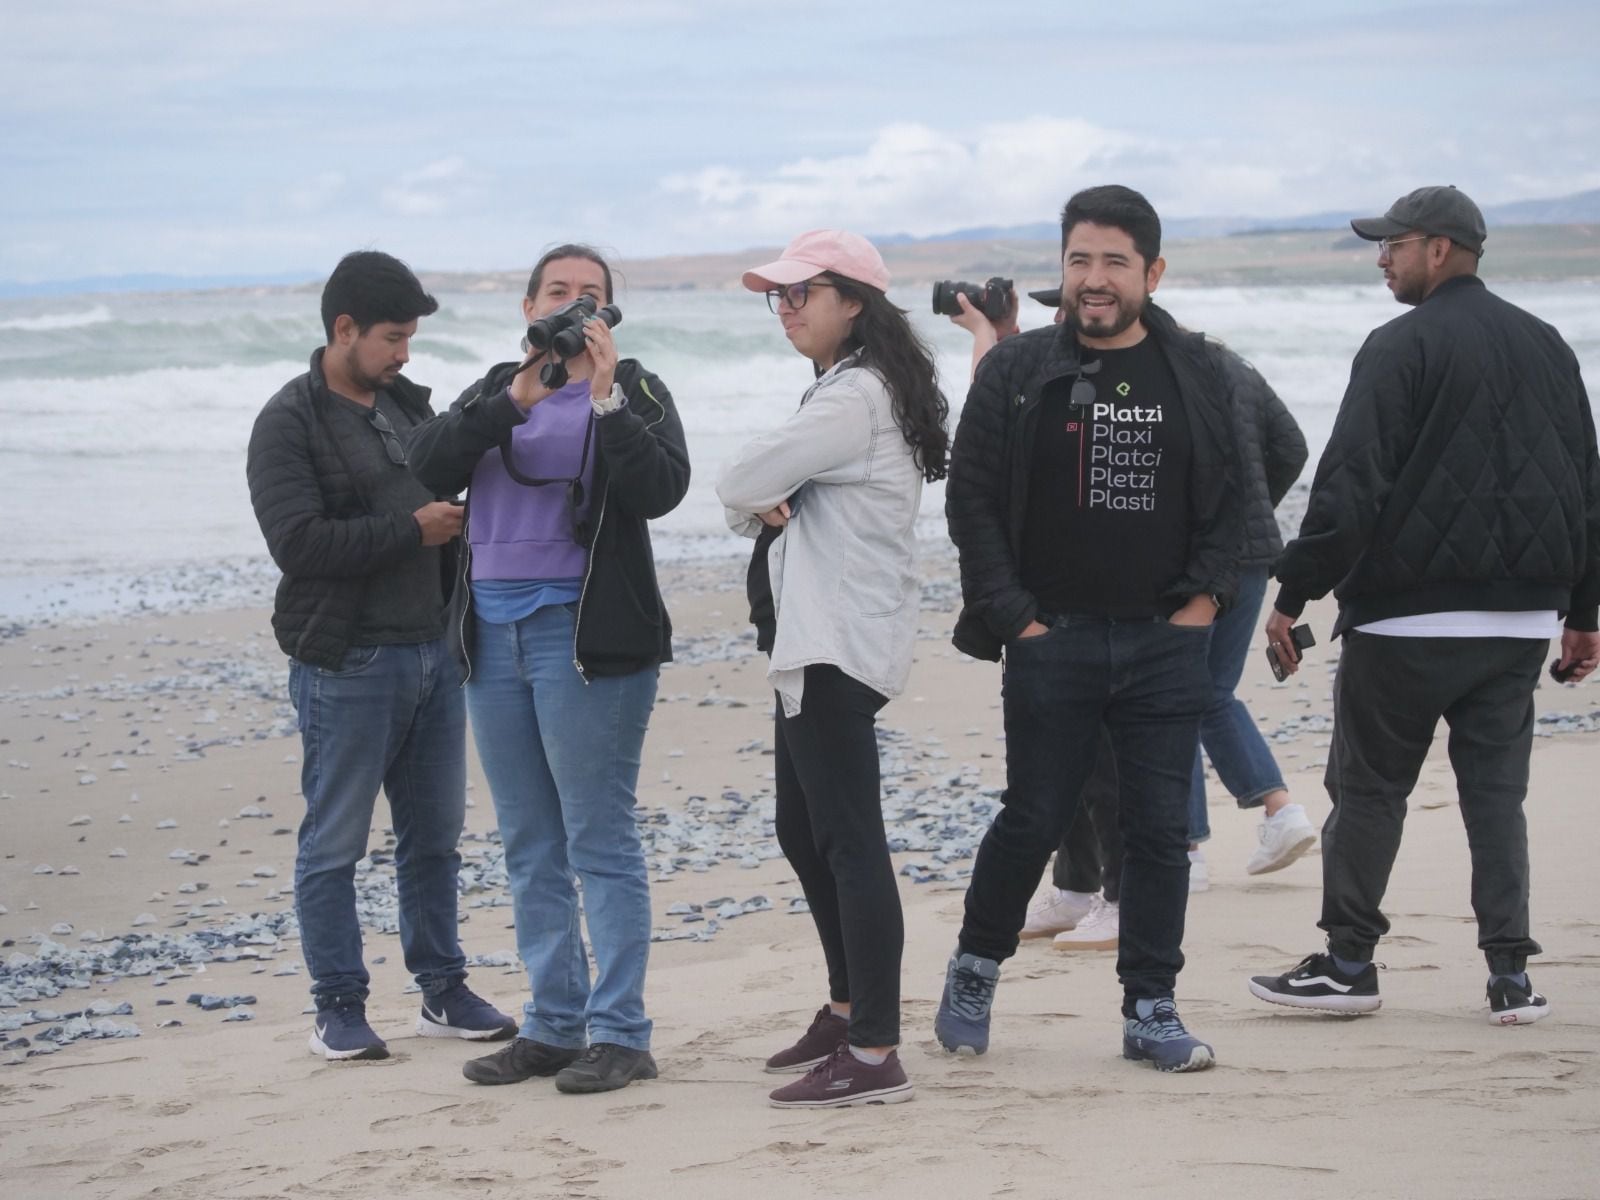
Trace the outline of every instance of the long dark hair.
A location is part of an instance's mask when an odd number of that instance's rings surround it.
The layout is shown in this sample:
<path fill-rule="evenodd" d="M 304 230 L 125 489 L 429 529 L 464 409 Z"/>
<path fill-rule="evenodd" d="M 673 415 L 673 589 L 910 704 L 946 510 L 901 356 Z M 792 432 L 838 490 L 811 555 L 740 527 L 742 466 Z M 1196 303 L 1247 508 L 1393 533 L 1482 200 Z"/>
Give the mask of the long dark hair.
<path fill-rule="evenodd" d="M 859 350 L 859 362 L 876 370 L 884 380 L 891 399 L 892 414 L 925 480 L 931 483 L 945 477 L 948 445 L 948 404 L 939 387 L 932 349 L 908 322 L 906 311 L 896 307 L 882 291 L 829 272 L 823 273 L 845 299 L 855 300 L 862 305 L 840 350 L 840 359 Z"/>

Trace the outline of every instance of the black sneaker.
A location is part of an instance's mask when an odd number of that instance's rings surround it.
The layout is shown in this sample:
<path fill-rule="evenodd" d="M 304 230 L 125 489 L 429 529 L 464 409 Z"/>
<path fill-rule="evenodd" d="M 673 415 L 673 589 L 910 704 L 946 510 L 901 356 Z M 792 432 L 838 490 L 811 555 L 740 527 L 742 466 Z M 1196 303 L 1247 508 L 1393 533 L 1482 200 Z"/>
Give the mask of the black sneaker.
<path fill-rule="evenodd" d="M 1550 1010 L 1547 999 L 1531 989 L 1531 981 L 1525 988 L 1506 976 L 1492 976 L 1488 984 L 1487 994 L 1490 1007 L 1489 1022 L 1495 1025 L 1512 1025 L 1531 1024 L 1548 1015 Z"/>
<path fill-rule="evenodd" d="M 546 1077 L 554 1075 L 577 1060 L 581 1050 L 556 1047 L 519 1036 L 508 1045 L 492 1054 L 463 1063 L 462 1074 L 471 1082 L 488 1085 L 512 1084 L 534 1077 Z"/>
<path fill-rule="evenodd" d="M 556 1089 L 564 1093 L 593 1093 L 619 1089 L 636 1080 L 655 1079 L 658 1073 L 655 1061 L 649 1052 L 603 1042 L 593 1044 L 574 1062 L 556 1075 Z"/>
<path fill-rule="evenodd" d="M 358 1060 L 381 1060 L 389 1057 L 387 1046 L 367 1022 L 363 1000 L 350 998 L 336 1001 L 318 1009 L 309 1041 L 309 1051 L 331 1061 Z"/>
<path fill-rule="evenodd" d="M 472 992 L 464 982 L 459 982 L 433 997 L 424 999 L 417 1024 L 418 1035 L 425 1037 L 449 1037 L 485 1041 L 498 1041 L 514 1036 L 518 1029 L 518 1022 Z"/>
<path fill-rule="evenodd" d="M 1329 954 L 1317 953 L 1306 957 L 1290 972 L 1277 976 L 1255 976 L 1250 979 L 1248 986 L 1251 993 L 1263 1001 L 1292 1007 L 1348 1014 L 1375 1012 L 1382 1004 L 1378 992 L 1376 967 L 1370 962 L 1354 976 L 1343 973 Z"/>

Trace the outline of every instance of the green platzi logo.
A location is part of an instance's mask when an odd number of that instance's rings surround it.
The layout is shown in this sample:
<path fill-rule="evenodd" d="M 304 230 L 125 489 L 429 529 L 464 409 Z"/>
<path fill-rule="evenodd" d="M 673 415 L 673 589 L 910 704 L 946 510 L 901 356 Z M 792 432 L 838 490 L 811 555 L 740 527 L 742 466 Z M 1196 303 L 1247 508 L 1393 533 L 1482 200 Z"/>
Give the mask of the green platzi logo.
<path fill-rule="evenodd" d="M 1120 397 L 1125 398 L 1129 396 L 1132 390 L 1130 384 L 1126 381 L 1121 381 L 1114 389 Z"/>

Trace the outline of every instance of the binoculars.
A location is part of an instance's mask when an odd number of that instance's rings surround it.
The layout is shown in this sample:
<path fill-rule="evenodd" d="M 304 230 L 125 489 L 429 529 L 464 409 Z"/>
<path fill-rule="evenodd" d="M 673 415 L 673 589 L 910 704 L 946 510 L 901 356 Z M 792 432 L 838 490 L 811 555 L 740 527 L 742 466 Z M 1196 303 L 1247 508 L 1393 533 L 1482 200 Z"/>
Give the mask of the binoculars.
<path fill-rule="evenodd" d="M 582 353 L 586 347 L 582 326 L 587 319 L 597 318 L 614 328 L 623 319 L 620 309 L 611 304 L 598 307 L 592 296 L 582 296 L 528 325 L 526 339 L 530 349 L 547 353 L 549 357 L 540 369 L 540 381 L 547 388 L 555 389 L 565 385 L 569 376 L 563 362 Z"/>

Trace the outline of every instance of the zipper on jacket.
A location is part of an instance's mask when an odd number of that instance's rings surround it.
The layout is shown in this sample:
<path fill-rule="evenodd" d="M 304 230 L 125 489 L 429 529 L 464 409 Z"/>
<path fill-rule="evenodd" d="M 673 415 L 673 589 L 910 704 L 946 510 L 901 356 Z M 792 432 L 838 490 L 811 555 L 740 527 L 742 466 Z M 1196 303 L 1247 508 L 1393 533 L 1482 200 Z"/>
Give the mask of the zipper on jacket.
<path fill-rule="evenodd" d="M 458 638 L 465 667 L 462 680 L 462 685 L 469 681 L 472 673 L 472 665 L 466 635 L 467 620 L 471 610 L 472 599 L 470 592 L 470 543 L 466 539 L 466 530 L 464 526 L 462 534 L 462 546 L 461 550 L 462 562 L 458 586 L 468 589 L 461 611 L 458 630 Z"/>
<path fill-rule="evenodd" d="M 600 510 L 596 520 L 595 529 L 588 556 L 574 623 L 573 646 L 573 664 L 586 686 L 591 680 L 580 659 L 578 649 L 578 640 L 585 603 L 593 570 L 595 547 L 599 545 L 600 536 L 606 511 L 609 487 L 602 492 Z"/>

